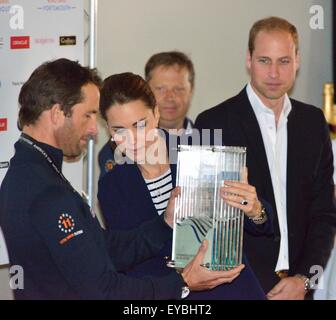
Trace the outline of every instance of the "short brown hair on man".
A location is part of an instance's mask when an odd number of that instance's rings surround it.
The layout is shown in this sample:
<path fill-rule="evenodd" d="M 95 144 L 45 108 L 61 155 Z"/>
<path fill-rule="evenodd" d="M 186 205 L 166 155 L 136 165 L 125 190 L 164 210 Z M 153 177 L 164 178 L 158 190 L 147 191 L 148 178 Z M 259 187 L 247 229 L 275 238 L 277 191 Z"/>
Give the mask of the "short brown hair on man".
<path fill-rule="evenodd" d="M 259 32 L 264 31 L 268 32 L 275 31 L 282 31 L 291 34 L 296 48 L 296 53 L 298 52 L 299 48 L 298 32 L 295 26 L 286 20 L 282 18 L 278 17 L 269 17 L 255 22 L 250 31 L 248 45 L 251 57 L 255 48 L 255 40 Z"/>
<path fill-rule="evenodd" d="M 81 66 L 77 61 L 73 61 L 63 58 L 52 61 L 49 61 L 44 63 L 36 69 L 22 87 L 19 96 L 19 103 L 20 107 L 19 111 L 18 124 L 19 129 L 22 130 L 25 125 L 30 125 L 34 124 L 45 110 L 51 109 L 54 104 L 59 104 L 65 115 L 70 117 L 72 113 L 72 107 L 83 100 L 82 87 L 87 84 L 91 83 L 100 88 L 101 84 L 101 80 L 96 69 L 91 69 Z"/>
<path fill-rule="evenodd" d="M 151 79 L 152 71 L 157 67 L 161 66 L 170 67 L 176 65 L 183 67 L 187 69 L 189 74 L 189 81 L 192 88 L 194 87 L 195 77 L 195 73 L 193 64 L 190 58 L 185 54 L 181 52 L 177 51 L 171 51 L 167 52 L 163 52 L 155 54 L 148 60 L 145 66 L 145 78 L 147 82 Z"/>

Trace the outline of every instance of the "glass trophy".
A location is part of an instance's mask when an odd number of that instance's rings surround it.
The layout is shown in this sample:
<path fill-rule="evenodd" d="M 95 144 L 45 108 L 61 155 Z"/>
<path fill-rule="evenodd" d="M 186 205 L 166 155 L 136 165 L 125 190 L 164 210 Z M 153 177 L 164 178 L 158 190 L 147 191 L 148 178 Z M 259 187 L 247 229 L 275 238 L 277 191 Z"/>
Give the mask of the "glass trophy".
<path fill-rule="evenodd" d="M 220 196 L 220 187 L 224 185 L 224 180 L 241 181 L 242 168 L 246 166 L 246 148 L 240 147 L 224 147 L 184 146 L 178 146 L 177 184 L 181 189 L 181 193 L 175 201 L 174 224 L 172 250 L 172 259 L 167 265 L 177 269 L 183 269 L 192 259 L 196 254 L 202 241 L 208 239 L 208 249 L 204 259 L 204 266 L 211 270 L 229 270 L 241 264 L 242 260 L 244 214 L 242 210 L 233 207 L 224 202 Z"/>

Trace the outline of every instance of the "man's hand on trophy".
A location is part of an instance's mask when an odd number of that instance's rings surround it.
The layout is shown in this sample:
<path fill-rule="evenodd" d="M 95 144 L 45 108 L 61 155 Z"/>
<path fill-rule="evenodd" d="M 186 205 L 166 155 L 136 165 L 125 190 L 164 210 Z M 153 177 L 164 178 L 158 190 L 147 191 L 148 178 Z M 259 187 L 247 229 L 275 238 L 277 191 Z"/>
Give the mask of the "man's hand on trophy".
<path fill-rule="evenodd" d="M 164 219 L 167 224 L 172 228 L 173 228 L 174 216 L 175 203 L 175 199 L 180 195 L 181 191 L 180 187 L 176 187 L 176 188 L 172 190 L 171 194 L 166 210 L 164 214 Z"/>
<path fill-rule="evenodd" d="M 224 186 L 220 189 L 221 196 L 226 203 L 234 207 L 242 210 L 248 217 L 252 219 L 256 218 L 260 216 L 262 212 L 262 205 L 257 196 L 256 188 L 248 183 L 248 172 L 246 166 L 242 172 L 242 182 L 234 181 L 224 181 Z"/>
<path fill-rule="evenodd" d="M 245 267 L 243 264 L 231 270 L 227 271 L 212 271 L 202 266 L 203 264 L 204 257 L 208 247 L 208 242 L 206 240 L 202 242 L 197 254 L 189 264 L 183 269 L 182 276 L 184 281 L 191 291 L 196 291 L 209 290 L 214 288 L 219 285 L 226 283 L 230 283 L 239 276 L 241 272 Z"/>

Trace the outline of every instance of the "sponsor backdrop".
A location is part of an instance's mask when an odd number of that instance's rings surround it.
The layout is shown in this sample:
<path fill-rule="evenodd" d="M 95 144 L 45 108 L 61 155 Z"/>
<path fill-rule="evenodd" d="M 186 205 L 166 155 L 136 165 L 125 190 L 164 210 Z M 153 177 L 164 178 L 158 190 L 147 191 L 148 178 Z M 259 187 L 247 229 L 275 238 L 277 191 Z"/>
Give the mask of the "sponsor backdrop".
<path fill-rule="evenodd" d="M 17 128 L 17 122 L 18 106 L 17 99 L 21 87 L 35 68 L 43 62 L 49 60 L 61 57 L 65 57 L 83 62 L 84 53 L 83 24 L 83 0 L 33 0 L 29 1 L 19 0 L 0 0 L 0 184 L 5 176 L 10 160 L 14 153 L 13 143 L 18 139 L 20 133 Z M 65 174 L 77 190 L 82 191 L 83 162 L 72 163 L 72 164 L 65 163 L 63 168 Z M 0 228 L 0 264 L 8 264 L 8 258 Z"/>

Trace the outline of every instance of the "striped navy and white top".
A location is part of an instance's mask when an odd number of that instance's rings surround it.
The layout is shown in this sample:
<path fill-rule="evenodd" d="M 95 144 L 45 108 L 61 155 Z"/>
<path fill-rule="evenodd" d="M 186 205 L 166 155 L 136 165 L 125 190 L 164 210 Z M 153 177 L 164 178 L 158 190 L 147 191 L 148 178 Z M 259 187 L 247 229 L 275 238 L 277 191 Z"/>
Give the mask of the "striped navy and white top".
<path fill-rule="evenodd" d="M 145 182 L 149 191 L 154 205 L 159 215 L 163 214 L 167 207 L 169 198 L 170 198 L 171 192 L 173 188 L 171 171 L 169 167 L 169 170 L 167 171 L 162 175 L 156 178 L 152 179 L 145 179 Z"/>

